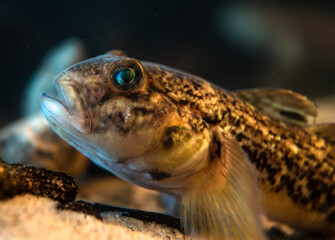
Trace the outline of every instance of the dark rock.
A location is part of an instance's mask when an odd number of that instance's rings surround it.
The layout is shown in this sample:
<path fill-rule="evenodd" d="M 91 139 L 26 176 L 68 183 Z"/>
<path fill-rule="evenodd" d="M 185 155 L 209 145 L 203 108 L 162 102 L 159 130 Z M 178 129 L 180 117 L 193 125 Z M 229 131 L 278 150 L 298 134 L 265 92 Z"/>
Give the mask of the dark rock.
<path fill-rule="evenodd" d="M 102 215 L 105 212 L 117 212 L 120 217 L 127 217 L 136 219 L 141 221 L 145 223 L 155 223 L 164 227 L 167 227 L 175 229 L 183 233 L 183 231 L 180 224 L 180 220 L 176 218 L 166 215 L 158 213 L 144 211 L 124 208 L 112 206 L 96 203 L 94 203 L 94 205 Z"/>
<path fill-rule="evenodd" d="M 19 194 L 29 193 L 38 196 L 48 197 L 62 203 L 74 201 L 79 190 L 72 177 L 66 174 L 59 172 L 55 172 L 51 170 L 47 170 L 42 168 L 37 168 L 30 166 L 25 166 L 18 164 L 6 164 L 0 160 L 0 199 L 7 199 Z"/>
<path fill-rule="evenodd" d="M 57 209 L 64 210 L 69 210 L 77 212 L 80 212 L 85 214 L 94 216 L 98 219 L 102 220 L 102 218 L 99 211 L 98 210 L 93 204 L 79 200 L 77 201 L 66 203 L 62 203 L 57 205 Z"/>

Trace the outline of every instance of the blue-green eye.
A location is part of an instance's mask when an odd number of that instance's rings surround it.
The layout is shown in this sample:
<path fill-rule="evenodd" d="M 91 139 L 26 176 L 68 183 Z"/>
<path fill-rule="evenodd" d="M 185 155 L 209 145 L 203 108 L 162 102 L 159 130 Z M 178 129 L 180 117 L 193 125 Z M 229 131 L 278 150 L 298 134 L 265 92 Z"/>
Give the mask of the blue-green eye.
<path fill-rule="evenodd" d="M 115 76 L 117 83 L 121 85 L 129 84 L 134 80 L 136 75 L 134 70 L 130 68 L 126 68 L 128 69 L 124 69 L 116 73 Z"/>
<path fill-rule="evenodd" d="M 110 72 L 110 77 L 115 87 L 116 87 L 122 90 L 130 90 L 135 88 L 139 86 L 141 83 L 143 79 L 144 73 L 142 66 L 138 61 L 134 59 L 127 58 L 125 59 L 121 59 L 116 61 L 112 66 Z"/>

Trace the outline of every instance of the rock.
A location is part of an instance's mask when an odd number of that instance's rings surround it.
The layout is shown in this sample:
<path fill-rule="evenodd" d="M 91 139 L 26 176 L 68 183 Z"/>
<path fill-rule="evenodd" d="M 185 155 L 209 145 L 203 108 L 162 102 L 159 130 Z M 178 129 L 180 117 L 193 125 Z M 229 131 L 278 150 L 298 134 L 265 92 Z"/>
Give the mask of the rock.
<path fill-rule="evenodd" d="M 144 211 L 124 208 L 111 206 L 98 203 L 93 204 L 98 210 L 98 211 L 106 217 L 115 216 L 119 218 L 127 217 L 128 218 L 136 219 L 141 221 L 145 224 L 154 224 L 173 229 L 182 233 L 180 222 L 180 220 L 176 218 L 166 215 L 158 213 Z"/>
<path fill-rule="evenodd" d="M 77 186 L 74 182 L 72 177 L 66 174 L 60 172 L 56 172 L 49 170 L 44 169 L 40 169 L 30 166 L 24 166 L 17 164 L 10 165 L 0 161 L 0 199 L 6 199 L 20 194 L 29 193 L 38 196 L 45 196 L 63 203 L 66 202 L 74 201 L 79 190 Z"/>
<path fill-rule="evenodd" d="M 76 150 L 65 141 L 60 138 L 56 133 L 51 130 L 50 126 L 42 113 L 40 113 L 15 121 L 0 131 L 0 155 L 5 162 L 10 164 L 17 163 L 28 165 L 33 165 L 36 167 L 42 167 L 56 171 L 59 171 L 67 173 L 75 177 L 79 176 L 86 172 L 89 163 L 89 159 Z"/>
<path fill-rule="evenodd" d="M 167 209 L 162 201 L 160 192 L 155 191 L 146 189 L 133 184 L 127 182 L 110 174 L 108 175 L 91 177 L 79 182 L 78 185 L 79 185 L 80 191 L 77 196 L 77 200 L 82 200 L 90 202 L 96 202 L 107 205 L 117 206 L 154 212 L 166 213 Z"/>
<path fill-rule="evenodd" d="M 170 240 L 191 239 L 184 236 L 179 229 L 157 223 L 148 219 L 144 221 L 133 216 L 132 210 L 125 210 L 106 208 L 99 206 L 103 220 L 99 220 L 92 216 L 76 212 L 64 210 L 57 210 L 57 202 L 50 199 L 28 195 L 17 196 L 12 199 L 4 201 L 0 201 L 0 239 L 13 239 L 17 240 L 24 239 L 98 239 L 135 240 L 139 239 L 154 240 L 168 239 Z M 137 211 L 139 216 L 146 215 L 146 212 Z M 124 216 L 124 211 L 128 212 L 128 216 Z M 149 216 L 155 216 L 155 213 Z"/>
<path fill-rule="evenodd" d="M 73 182 L 73 178 L 63 173 L 16 164 L 10 165 L 0 161 L 0 201 L 0 235 L 0 239 L 57 239 L 61 238 L 70 239 L 134 239 L 186 239 L 180 228 L 179 220 L 162 214 L 116 207 L 105 205 L 99 203 L 93 204 L 83 201 L 74 201 L 78 190 L 77 185 Z M 106 190 L 106 183 L 112 189 L 110 182 L 118 183 L 118 179 L 110 175 L 107 181 L 103 181 Z M 149 203 L 158 200 L 157 195 L 153 200 L 145 201 Z M 132 193 L 128 192 L 127 197 L 131 198 Z M 114 189 L 114 194 L 120 194 L 120 192 L 115 192 L 118 188 Z M 124 183 L 129 189 L 130 184 Z M 51 199 L 56 200 L 62 204 L 57 203 Z M 90 185 L 93 190 L 95 185 Z M 43 198 L 47 197 L 52 199 Z"/>
<path fill-rule="evenodd" d="M 34 196 L 29 194 L 21 195 L 28 192 L 37 195 L 45 196 L 59 200 L 54 196 L 63 196 L 64 191 L 74 191 L 66 188 L 69 184 L 59 184 L 66 183 L 63 178 L 72 178 L 67 175 L 51 171 L 18 165 L 9 165 L 0 163 L 0 199 L 15 197 L 7 200 L 0 200 L 0 239 L 57 239 L 61 238 L 68 239 L 115 239 L 119 240 L 132 239 L 191 239 L 184 235 L 180 225 L 179 219 L 163 214 L 113 206 L 99 203 L 90 203 L 82 200 L 60 204 L 50 199 Z M 83 187 L 85 193 L 80 196 L 93 200 L 104 188 L 107 193 L 101 195 L 98 199 L 106 203 L 110 197 L 113 204 L 131 206 L 136 206 L 136 197 L 140 196 L 141 207 L 164 211 L 158 193 L 129 184 L 110 175 L 95 180 Z M 265 230 L 269 239 L 278 240 L 288 239 L 293 240 L 321 240 L 326 238 L 297 233 L 285 225 L 269 221 L 264 217 Z M 61 197 L 61 202 L 65 200 Z M 73 196 L 70 201 L 74 200 Z"/>
<path fill-rule="evenodd" d="M 99 211 L 93 204 L 79 200 L 77 201 L 66 203 L 62 203 L 57 205 L 57 209 L 64 210 L 70 210 L 72 211 L 79 212 L 96 217 L 98 219 L 102 220 L 102 218 Z"/>

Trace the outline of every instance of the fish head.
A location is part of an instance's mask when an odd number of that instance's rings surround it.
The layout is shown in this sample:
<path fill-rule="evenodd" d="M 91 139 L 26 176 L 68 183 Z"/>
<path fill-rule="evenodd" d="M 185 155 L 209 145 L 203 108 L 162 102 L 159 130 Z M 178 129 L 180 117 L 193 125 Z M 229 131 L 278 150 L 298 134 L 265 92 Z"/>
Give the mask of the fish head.
<path fill-rule="evenodd" d="M 160 83 L 163 71 L 168 72 L 170 68 L 157 67 L 153 64 L 126 57 L 121 51 L 113 52 L 96 57 L 74 65 L 60 73 L 54 80 L 58 95 L 43 94 L 41 99 L 42 111 L 54 131 L 60 136 L 96 163 L 124 179 L 148 188 L 164 187 L 171 188 L 184 176 L 191 173 L 189 169 L 194 167 L 207 152 L 209 141 L 209 132 L 206 124 L 203 120 L 186 109 L 181 108 L 167 97 L 168 90 Z"/>

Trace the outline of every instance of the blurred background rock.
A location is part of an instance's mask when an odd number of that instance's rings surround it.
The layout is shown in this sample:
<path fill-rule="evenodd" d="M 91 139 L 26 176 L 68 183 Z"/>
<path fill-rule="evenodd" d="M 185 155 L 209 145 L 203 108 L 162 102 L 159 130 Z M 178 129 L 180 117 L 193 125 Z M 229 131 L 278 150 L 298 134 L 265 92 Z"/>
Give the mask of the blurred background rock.
<path fill-rule="evenodd" d="M 28 79 L 38 67 L 46 52 L 64 40 L 73 37 L 80 39 L 88 49 L 87 56 L 94 56 L 116 48 L 126 50 L 131 57 L 158 62 L 185 70 L 201 76 L 228 89 L 233 89 L 264 86 L 287 88 L 308 95 L 311 99 L 335 93 L 335 13 L 332 6 L 323 2 L 303 3 L 284 3 L 272 4 L 263 2 L 251 3 L 243 3 L 223 1 L 153 1 L 51 1 L 1 0 L 0 5 L 0 50 L 2 54 L 0 61 L 1 86 L 0 105 L 1 123 L 7 122 L 18 117 L 22 111 L 20 107 L 24 90 L 28 88 Z"/>

